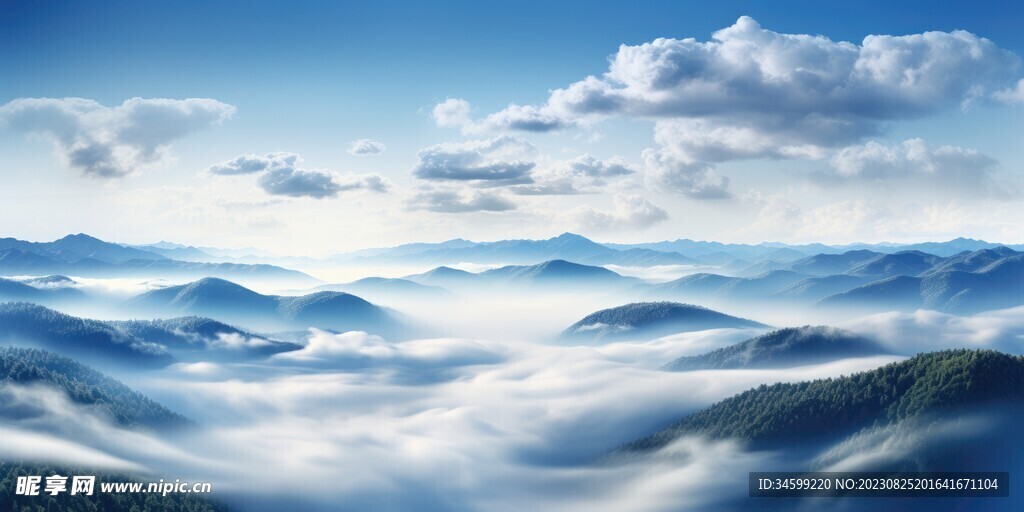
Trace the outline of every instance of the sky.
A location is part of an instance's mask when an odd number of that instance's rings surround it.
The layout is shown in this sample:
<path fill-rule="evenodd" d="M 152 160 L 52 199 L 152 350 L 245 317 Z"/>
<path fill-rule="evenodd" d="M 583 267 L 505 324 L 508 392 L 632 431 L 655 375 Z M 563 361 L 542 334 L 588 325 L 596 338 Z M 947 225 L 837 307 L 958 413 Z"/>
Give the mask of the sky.
<path fill-rule="evenodd" d="M 1024 8 L 1012 2 L 859 2 L 348 2 L 72 2 L 3 0 L 0 11 L 0 235 L 44 241 L 79 232 L 129 244 L 168 240 L 198 246 L 257 247 L 285 254 L 319 256 L 368 247 L 452 239 L 546 238 L 570 230 L 604 242 L 634 242 L 684 238 L 740 242 L 912 242 L 967 237 L 1007 243 L 1023 243 L 1024 34 L 1019 30 Z"/>

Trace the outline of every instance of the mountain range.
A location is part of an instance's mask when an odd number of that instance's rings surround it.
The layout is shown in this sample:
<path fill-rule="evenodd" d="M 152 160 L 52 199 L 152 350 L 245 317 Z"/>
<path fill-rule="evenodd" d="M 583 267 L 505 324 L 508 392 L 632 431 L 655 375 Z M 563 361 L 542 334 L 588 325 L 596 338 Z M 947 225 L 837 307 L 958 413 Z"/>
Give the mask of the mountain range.
<path fill-rule="evenodd" d="M 56 274 L 103 278 L 116 277 L 180 278 L 219 277 L 296 284 L 315 284 L 317 280 L 304 273 L 266 264 L 255 265 L 219 262 L 215 263 L 176 260 L 150 251 L 103 241 L 85 234 L 69 235 L 53 242 L 28 242 L 10 238 L 0 239 L 0 275 L 17 276 L 36 276 Z"/>
<path fill-rule="evenodd" d="M 820 254 L 806 257 L 749 277 L 730 276 L 710 273 L 693 274 L 668 282 L 649 285 L 640 292 L 649 297 L 694 300 L 712 304 L 735 301 L 780 301 L 827 307 L 855 308 L 870 311 L 888 309 L 911 310 L 922 308 L 966 314 L 1024 304 L 1024 254 L 1004 246 L 943 257 L 914 250 L 883 254 L 860 249 L 838 254 Z"/>
<path fill-rule="evenodd" d="M 611 291 L 640 284 L 642 281 L 636 278 L 624 276 L 602 267 L 575 263 L 563 260 L 552 260 L 533 265 L 510 265 L 474 273 L 442 266 L 421 274 L 409 275 L 402 279 L 424 285 L 447 288 L 453 290 L 489 287 L 542 288 L 555 291 L 569 291 L 588 289 L 597 289 Z"/>

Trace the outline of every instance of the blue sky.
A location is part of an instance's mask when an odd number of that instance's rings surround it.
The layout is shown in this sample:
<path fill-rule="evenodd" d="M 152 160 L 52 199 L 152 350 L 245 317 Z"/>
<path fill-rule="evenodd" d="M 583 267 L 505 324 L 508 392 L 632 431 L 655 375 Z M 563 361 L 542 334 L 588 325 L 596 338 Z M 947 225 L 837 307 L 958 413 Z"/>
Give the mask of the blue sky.
<path fill-rule="evenodd" d="M 676 142 L 657 143 L 653 126 L 669 118 L 665 112 L 637 114 L 627 109 L 594 120 L 589 113 L 559 118 L 560 128 L 543 131 L 437 123 L 434 106 L 448 99 L 466 100 L 474 123 L 513 104 L 541 107 L 552 91 L 606 72 L 620 45 L 633 46 L 663 38 L 707 40 L 745 15 L 773 33 L 818 35 L 859 45 L 870 34 L 902 35 L 963 30 L 990 41 L 999 54 L 1024 55 L 1021 5 L 1010 2 L 957 3 L 669 2 L 246 2 L 2 2 L 0 15 L 0 105 L 21 98 L 85 98 L 112 108 L 131 98 L 207 98 L 233 107 L 232 113 L 167 141 L 154 141 L 166 155 L 139 157 L 109 178 L 77 168 L 52 147 L 52 128 L 30 129 L 9 121 L 0 131 L 1 171 L 7 182 L 0 199 L 15 207 L 0 222 L 3 234 L 41 240 L 77 230 L 137 243 L 168 237 L 194 244 L 257 245 L 273 249 L 316 253 L 417 240 L 550 236 L 569 229 L 601 239 L 623 241 L 686 237 L 744 241 L 778 240 L 831 242 L 930 239 L 964 235 L 1021 243 L 1019 196 L 1021 105 L 1008 94 L 1024 72 L 1011 68 L 964 86 L 986 89 L 986 96 L 970 103 L 946 96 L 919 112 L 876 119 L 796 157 L 769 151 L 729 156 L 690 153 L 656 165 L 641 155 L 646 148 L 663 151 Z M 487 156 L 505 162 L 531 162 L 533 171 L 564 169 L 581 156 L 624 163 L 630 174 L 588 178 L 586 194 L 535 196 L 500 184 L 416 177 L 420 151 L 441 144 L 461 144 L 456 151 L 480 151 L 476 143 L 505 136 L 527 143 L 502 146 L 531 154 Z M 844 148 L 859 147 L 862 158 L 873 140 L 892 151 L 911 138 L 934 151 L 947 145 L 962 150 L 958 157 L 994 176 L 1000 193 L 973 194 L 959 181 L 952 191 L 902 168 L 860 172 L 872 179 L 839 183 L 821 176 Z M 210 166 L 243 155 L 262 156 L 273 152 L 299 153 L 301 170 L 331 170 L 337 183 L 313 195 L 300 195 L 309 182 L 290 174 L 269 193 L 269 178 L 237 174 L 211 176 Z M 652 185 L 651 175 L 678 179 L 699 164 L 728 179 L 728 185 L 694 190 L 690 174 L 685 191 Z M 380 141 L 387 149 L 373 156 L 353 156 L 345 151 L 358 138 Z M 689 137 L 693 124 L 664 129 L 665 137 Z M 369 175 L 388 180 L 386 193 L 364 186 Z M 716 114 L 700 130 L 733 126 Z M 993 59 L 989 68 L 1012 67 L 1012 60 Z M 974 151 L 996 162 L 962 156 Z M 895 184 L 886 173 L 905 173 Z"/>

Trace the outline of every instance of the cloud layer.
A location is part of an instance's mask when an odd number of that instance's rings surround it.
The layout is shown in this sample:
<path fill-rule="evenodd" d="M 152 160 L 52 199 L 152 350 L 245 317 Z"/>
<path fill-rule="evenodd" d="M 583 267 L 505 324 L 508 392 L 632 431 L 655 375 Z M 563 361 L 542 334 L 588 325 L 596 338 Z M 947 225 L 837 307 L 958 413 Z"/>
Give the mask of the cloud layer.
<path fill-rule="evenodd" d="M 223 122 L 234 114 L 235 107 L 212 99 L 194 98 L 181 100 L 132 98 L 115 107 L 107 107 L 91 99 L 75 98 L 19 98 L 0 107 L 0 124 L 18 132 L 41 135 L 50 140 L 58 156 L 65 165 L 81 170 L 87 176 L 103 178 L 121 177 L 147 167 L 166 164 L 170 154 L 170 144 L 174 141 L 207 127 Z"/>

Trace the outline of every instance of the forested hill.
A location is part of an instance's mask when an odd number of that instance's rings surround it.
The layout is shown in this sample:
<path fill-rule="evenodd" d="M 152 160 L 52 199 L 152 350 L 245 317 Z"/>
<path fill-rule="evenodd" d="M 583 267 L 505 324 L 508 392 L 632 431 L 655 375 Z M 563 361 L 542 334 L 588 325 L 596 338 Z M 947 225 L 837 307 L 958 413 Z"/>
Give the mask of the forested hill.
<path fill-rule="evenodd" d="M 0 307 L 0 341 L 22 342 L 61 352 L 92 363 L 109 361 L 149 367 L 161 367 L 172 363 L 173 359 L 162 346 L 142 340 L 100 321 L 78 318 L 34 304 L 24 303 L 2 303 Z"/>
<path fill-rule="evenodd" d="M 844 330 L 826 326 L 805 326 L 777 330 L 740 343 L 695 356 L 685 356 L 668 363 L 663 369 L 671 371 L 683 371 L 709 369 L 764 368 L 780 368 L 831 361 L 851 357 L 861 357 L 889 353 L 887 349 L 868 339 Z"/>
<path fill-rule="evenodd" d="M 72 401 L 82 404 L 94 405 L 107 412 L 119 424 L 130 427 L 139 426 L 156 429 L 183 426 L 189 424 L 188 420 L 119 382 L 69 358 L 42 350 L 4 347 L 0 349 L 0 383 L 9 382 L 20 384 L 48 384 L 64 390 Z"/>
<path fill-rule="evenodd" d="M 844 377 L 799 383 L 764 385 L 739 394 L 683 419 L 664 430 L 623 446 L 624 451 L 639 451 L 660 448 L 685 433 L 718 438 L 734 438 L 752 441 L 756 444 L 768 444 L 798 439 L 807 441 L 841 435 L 866 426 L 881 425 L 930 412 L 962 406 L 981 405 L 1024 399 L 1024 356 L 1014 356 L 990 350 L 954 350 L 923 354 L 870 371 Z"/>

